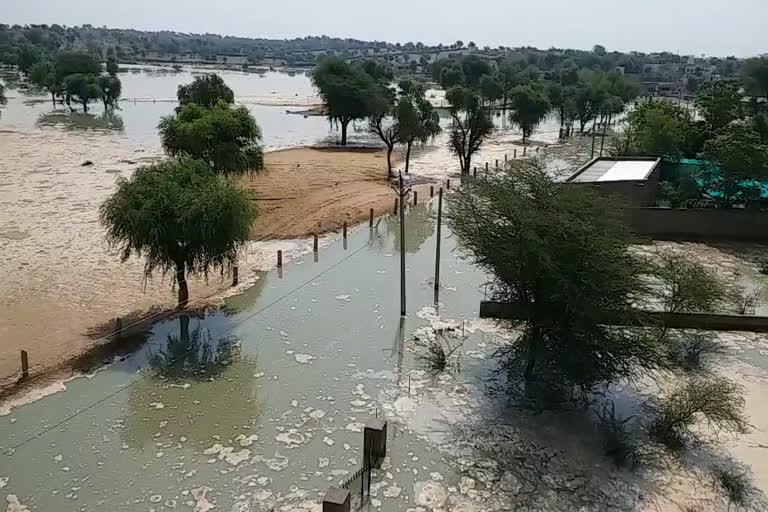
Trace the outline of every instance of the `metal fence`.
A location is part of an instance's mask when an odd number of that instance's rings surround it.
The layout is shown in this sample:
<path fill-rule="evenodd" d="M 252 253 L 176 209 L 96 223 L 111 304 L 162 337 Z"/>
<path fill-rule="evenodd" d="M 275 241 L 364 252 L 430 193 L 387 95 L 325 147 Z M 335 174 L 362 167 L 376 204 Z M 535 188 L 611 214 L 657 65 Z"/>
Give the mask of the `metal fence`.
<path fill-rule="evenodd" d="M 370 492 L 372 468 L 370 464 L 367 464 L 354 473 L 351 477 L 342 484 L 341 488 L 348 490 L 350 493 L 350 499 L 351 505 L 350 510 L 354 511 L 359 510 L 366 504 L 370 496 Z"/>

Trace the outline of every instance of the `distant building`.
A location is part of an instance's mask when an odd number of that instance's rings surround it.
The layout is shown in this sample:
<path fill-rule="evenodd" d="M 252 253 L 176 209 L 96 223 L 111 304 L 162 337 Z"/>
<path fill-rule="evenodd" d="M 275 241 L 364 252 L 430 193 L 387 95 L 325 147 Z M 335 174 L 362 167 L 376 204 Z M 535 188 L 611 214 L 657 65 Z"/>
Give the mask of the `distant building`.
<path fill-rule="evenodd" d="M 219 64 L 234 65 L 241 66 L 248 63 L 248 58 L 246 55 L 238 54 L 216 54 L 216 63 Z"/>

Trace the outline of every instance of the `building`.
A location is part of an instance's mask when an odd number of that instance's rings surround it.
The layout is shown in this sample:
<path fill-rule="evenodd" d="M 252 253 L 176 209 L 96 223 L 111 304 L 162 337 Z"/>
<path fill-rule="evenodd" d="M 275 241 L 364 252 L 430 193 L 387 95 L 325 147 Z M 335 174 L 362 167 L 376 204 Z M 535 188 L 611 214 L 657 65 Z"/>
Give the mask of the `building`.
<path fill-rule="evenodd" d="M 248 63 L 248 59 L 247 55 L 237 54 L 216 54 L 216 63 L 219 64 L 234 65 L 241 66 Z"/>
<path fill-rule="evenodd" d="M 644 207 L 655 205 L 657 187 L 659 179 L 661 158 L 652 157 L 622 157 L 616 158 L 600 157 L 592 160 L 576 172 L 566 182 L 580 185 L 587 184 L 598 187 L 600 189 L 623 197 L 630 206 Z"/>

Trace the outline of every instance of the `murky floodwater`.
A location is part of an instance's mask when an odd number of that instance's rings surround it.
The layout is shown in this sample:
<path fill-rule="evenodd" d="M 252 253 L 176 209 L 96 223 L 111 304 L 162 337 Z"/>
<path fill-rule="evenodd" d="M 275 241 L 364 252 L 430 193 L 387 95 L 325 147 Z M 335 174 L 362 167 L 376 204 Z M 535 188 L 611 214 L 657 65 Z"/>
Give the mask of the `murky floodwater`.
<path fill-rule="evenodd" d="M 0 268 L 0 338 L 11 342 L 0 344 L 0 383 L 18 377 L 20 348 L 28 350 L 33 370 L 48 366 L 85 348 L 102 326 L 118 317 L 141 314 L 155 307 L 171 307 L 176 299 L 168 280 L 157 278 L 144 283 L 143 266 L 136 258 L 121 264 L 118 255 L 107 248 L 98 218 L 98 206 L 114 191 L 117 178 L 130 176 L 135 168 L 162 155 L 156 126 L 161 117 L 171 113 L 175 105 L 172 100 L 179 84 L 188 83 L 199 70 L 174 71 L 150 66 L 129 66 L 120 76 L 124 87 L 120 110 L 106 117 L 97 103 L 92 105 L 90 114 L 70 113 L 60 106 L 53 108 L 47 96 L 19 89 L 19 84 L 6 75 L 9 103 L 0 113 L 0 259 L 5 263 Z M 307 75 L 270 72 L 261 74 L 221 70 L 222 77 L 234 89 L 237 100 L 246 103 L 262 127 L 265 146 L 270 149 L 334 141 L 337 136 L 325 118 L 285 113 L 302 108 L 285 105 L 315 103 L 316 97 Z M 412 173 L 439 180 L 456 173 L 458 159 L 447 150 L 447 134 L 443 134 L 413 158 Z M 479 166 L 512 155 L 519 135 L 512 130 L 503 130 L 485 145 L 477 160 Z M 241 267 L 241 279 L 250 280 L 261 268 L 272 245 L 254 244 L 245 271 Z M 215 278 L 208 282 L 192 280 L 192 299 L 209 296 L 225 284 Z M 361 121 L 350 133 L 351 142 L 369 144 L 375 142 Z M 558 132 L 554 117 L 542 126 L 535 138 L 551 142 Z M 556 159 L 556 166 L 570 163 Z M 88 159 L 93 166 L 81 166 Z"/>
<path fill-rule="evenodd" d="M 399 228 L 392 217 L 381 218 L 373 232 L 364 226 L 351 233 L 346 247 L 338 240 L 320 252 L 317 263 L 311 254 L 287 264 L 280 279 L 276 271 L 264 273 L 255 286 L 227 300 L 224 310 L 191 320 L 185 329 L 179 319 L 158 323 L 139 352 L 91 376 L 66 382 L 67 390 L 13 410 L 0 418 L 0 487 L 32 510 L 183 510 L 268 511 L 319 511 L 318 501 L 329 485 L 338 484 L 353 474 L 362 462 L 362 424 L 375 415 L 389 419 L 389 458 L 374 478 L 369 511 L 512 510 L 516 503 L 528 503 L 532 510 L 575 510 L 578 505 L 604 510 L 677 510 L 674 504 L 700 500 L 709 484 L 694 487 L 686 470 L 617 471 L 603 454 L 600 441 L 586 411 L 531 413 L 515 407 L 495 389 L 491 354 L 503 335 L 493 324 L 476 319 L 485 276 L 459 257 L 449 232 L 443 231 L 440 308 L 432 309 L 435 238 L 432 204 L 409 209 L 407 220 L 408 317 L 401 326 L 399 319 Z M 759 488 L 768 489 L 761 447 L 766 445 L 766 423 L 759 406 L 768 391 L 768 355 L 760 348 L 765 336 L 722 334 L 734 358 L 718 362 L 718 368 L 748 384 L 752 434 L 726 444 L 736 456 L 752 465 Z M 455 329 L 447 343 L 463 343 L 449 371 L 431 376 L 419 358 L 434 328 Z M 725 502 L 715 502 L 705 510 L 725 510 Z"/>

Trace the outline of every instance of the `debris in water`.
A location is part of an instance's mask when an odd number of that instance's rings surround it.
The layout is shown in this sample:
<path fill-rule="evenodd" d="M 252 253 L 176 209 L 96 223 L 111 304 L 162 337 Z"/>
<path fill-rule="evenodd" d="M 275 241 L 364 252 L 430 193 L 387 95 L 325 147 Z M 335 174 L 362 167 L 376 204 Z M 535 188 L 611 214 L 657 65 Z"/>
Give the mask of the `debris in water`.
<path fill-rule="evenodd" d="M 334 440 L 329 438 L 330 437 L 324 437 L 323 442 L 329 446 L 331 446 L 334 444 Z"/>
<path fill-rule="evenodd" d="M 16 495 L 10 494 L 6 496 L 6 501 L 8 505 L 7 508 L 7 512 L 27 512 L 29 509 L 24 505 L 20 503 Z"/>
<path fill-rule="evenodd" d="M 304 435 L 298 432 L 294 429 L 290 429 L 288 432 L 284 432 L 275 437 L 276 440 L 285 444 L 290 448 L 297 446 L 304 443 L 305 439 Z"/>
<path fill-rule="evenodd" d="M 435 509 L 442 508 L 447 498 L 447 494 L 445 489 L 440 483 L 429 481 L 425 482 L 418 482 L 414 484 L 415 502 L 418 505 L 424 506 Z"/>
<path fill-rule="evenodd" d="M 309 364 L 316 357 L 306 354 L 295 354 L 294 356 L 296 361 L 301 364 Z"/>
<path fill-rule="evenodd" d="M 162 499 L 162 495 L 152 495 L 151 497 L 150 495 L 149 501 L 152 503 L 159 503 Z"/>
<path fill-rule="evenodd" d="M 199 488 L 193 489 L 191 491 L 192 496 L 196 503 L 194 507 L 193 512 L 208 512 L 216 507 L 208 501 L 206 497 L 207 493 L 212 490 L 211 488 L 204 486 Z"/>
<path fill-rule="evenodd" d="M 259 437 L 258 435 L 254 434 L 246 437 L 244 434 L 240 434 L 236 439 L 239 443 L 241 447 L 246 447 L 251 446 L 254 442 L 258 441 Z"/>
<path fill-rule="evenodd" d="M 327 413 L 323 410 L 317 409 L 308 414 L 311 418 L 318 419 L 318 420 L 323 418 L 326 414 Z"/>
<path fill-rule="evenodd" d="M 164 408 L 164 404 L 160 402 L 153 402 L 149 404 L 150 407 L 156 409 L 162 409 Z"/>
<path fill-rule="evenodd" d="M 321 457 L 318 460 L 319 464 L 319 468 L 324 468 L 329 466 L 329 458 L 325 458 Z"/>
<path fill-rule="evenodd" d="M 351 300 L 351 295 L 339 295 L 335 297 L 338 300 L 346 302 L 350 302 Z"/>
<path fill-rule="evenodd" d="M 9 481 L 10 477 L 0 477 L 0 489 L 4 488 L 7 484 Z"/>

